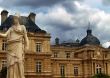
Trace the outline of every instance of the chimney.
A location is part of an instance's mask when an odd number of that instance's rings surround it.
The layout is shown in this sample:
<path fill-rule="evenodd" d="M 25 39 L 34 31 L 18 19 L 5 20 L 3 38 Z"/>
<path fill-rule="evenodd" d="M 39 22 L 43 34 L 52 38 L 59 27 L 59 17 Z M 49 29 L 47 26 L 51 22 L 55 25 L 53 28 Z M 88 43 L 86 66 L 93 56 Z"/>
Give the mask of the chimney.
<path fill-rule="evenodd" d="M 8 11 L 7 10 L 3 10 L 1 13 L 1 24 L 6 20 L 8 15 Z"/>
<path fill-rule="evenodd" d="M 28 17 L 30 18 L 28 19 L 31 19 L 35 24 L 35 18 L 36 14 L 31 12 Z"/>
<path fill-rule="evenodd" d="M 59 38 L 56 38 L 55 41 L 55 45 L 59 45 Z"/>

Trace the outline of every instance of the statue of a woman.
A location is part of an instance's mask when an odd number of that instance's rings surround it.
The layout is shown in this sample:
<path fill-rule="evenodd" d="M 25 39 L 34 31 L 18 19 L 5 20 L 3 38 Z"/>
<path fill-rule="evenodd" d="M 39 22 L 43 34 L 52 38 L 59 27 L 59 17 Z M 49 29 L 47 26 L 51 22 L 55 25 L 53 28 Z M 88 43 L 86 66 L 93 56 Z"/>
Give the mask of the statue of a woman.
<path fill-rule="evenodd" d="M 0 33 L 0 36 L 5 37 L 7 37 L 7 78 L 25 78 L 24 73 L 24 52 L 28 49 L 29 43 L 27 35 L 26 29 L 24 25 L 20 25 L 19 22 L 19 16 L 15 15 L 14 17 L 13 15 L 13 24 L 8 30 L 5 34 Z"/>

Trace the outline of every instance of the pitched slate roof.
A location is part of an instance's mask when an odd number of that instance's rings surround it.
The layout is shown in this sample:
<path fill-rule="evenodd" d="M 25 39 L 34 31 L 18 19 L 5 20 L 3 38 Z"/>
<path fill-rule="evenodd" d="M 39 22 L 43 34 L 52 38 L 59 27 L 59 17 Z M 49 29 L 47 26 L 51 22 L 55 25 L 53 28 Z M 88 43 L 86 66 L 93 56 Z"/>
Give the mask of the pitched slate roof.
<path fill-rule="evenodd" d="M 23 16 L 21 16 L 20 19 L 20 23 L 21 25 L 25 25 L 28 32 L 37 32 L 46 33 L 46 31 L 39 28 L 32 20 L 27 17 Z M 0 30 L 4 30 L 7 29 L 12 26 L 13 15 L 11 15 L 5 20 L 6 21 L 2 23 L 0 27 Z"/>

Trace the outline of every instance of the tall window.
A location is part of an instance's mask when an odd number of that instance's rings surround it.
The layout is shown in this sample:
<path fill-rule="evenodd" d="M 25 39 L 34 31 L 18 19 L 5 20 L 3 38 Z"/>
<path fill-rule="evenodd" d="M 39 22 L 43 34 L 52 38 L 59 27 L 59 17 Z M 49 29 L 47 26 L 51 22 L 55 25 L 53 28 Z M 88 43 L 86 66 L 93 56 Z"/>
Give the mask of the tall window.
<path fill-rule="evenodd" d="M 105 58 L 107 58 L 107 53 L 105 53 Z"/>
<path fill-rule="evenodd" d="M 7 45 L 6 40 L 3 40 L 2 43 L 2 50 L 6 50 Z"/>
<path fill-rule="evenodd" d="M 54 58 L 57 58 L 58 56 L 58 52 L 54 52 Z"/>
<path fill-rule="evenodd" d="M 102 70 L 101 69 L 101 65 L 98 64 L 96 67 L 96 71 L 97 75 L 99 72 L 100 74 Z"/>
<path fill-rule="evenodd" d="M 42 44 L 40 43 L 36 43 L 36 52 L 41 52 L 42 50 Z"/>
<path fill-rule="evenodd" d="M 78 76 L 78 66 L 74 66 L 74 76 Z"/>
<path fill-rule="evenodd" d="M 60 73 L 63 78 L 65 75 L 65 66 L 66 65 L 62 64 L 60 66 Z"/>
<path fill-rule="evenodd" d="M 93 71 L 95 75 L 95 63 L 93 63 Z"/>
<path fill-rule="evenodd" d="M 106 74 L 108 74 L 108 64 L 106 62 Z"/>
<path fill-rule="evenodd" d="M 66 58 L 70 58 L 70 53 L 66 53 Z"/>
<path fill-rule="evenodd" d="M 36 71 L 37 73 L 41 73 L 42 67 L 42 63 L 39 61 L 37 61 L 36 64 Z"/>
<path fill-rule="evenodd" d="M 92 57 L 94 58 L 94 53 L 93 51 Z"/>
<path fill-rule="evenodd" d="M 6 67 L 7 65 L 7 61 L 6 60 L 2 60 L 2 68 Z"/>

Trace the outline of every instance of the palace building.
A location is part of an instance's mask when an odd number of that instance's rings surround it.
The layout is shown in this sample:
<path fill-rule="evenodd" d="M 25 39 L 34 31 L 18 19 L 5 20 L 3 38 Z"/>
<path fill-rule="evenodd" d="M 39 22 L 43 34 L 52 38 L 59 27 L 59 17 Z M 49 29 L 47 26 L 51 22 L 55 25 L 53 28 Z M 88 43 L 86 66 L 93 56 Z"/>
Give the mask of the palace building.
<path fill-rule="evenodd" d="M 41 29 L 35 22 L 35 18 L 36 14 L 34 13 L 30 13 L 29 16 L 20 16 L 20 24 L 22 24 L 26 26 L 28 36 L 29 40 L 29 49 L 25 54 L 25 74 L 26 78 L 90 78 L 94 75 L 98 73 L 103 73 L 109 75 L 110 75 L 110 49 L 108 48 L 103 48 L 101 44 L 100 45 L 100 40 L 92 34 L 92 30 L 88 28 L 87 30 L 87 34 L 80 42 L 78 39 L 74 42 L 67 42 L 59 43 L 60 39 L 58 38 L 55 39 L 55 44 L 53 45 L 51 45 L 50 41 L 51 35 L 44 30 Z M 7 47 L 6 38 L 4 38 L 0 37 L 0 71 L 2 71 L 4 67 L 6 67 L 7 62 L 6 59 Z M 8 28 L 12 25 L 12 19 L 13 15 L 9 15 L 8 17 L 8 11 L 4 10 L 1 13 L 1 21 L 0 32 L 2 33 L 6 32 Z"/>

